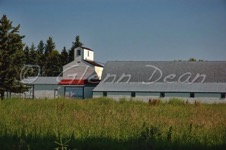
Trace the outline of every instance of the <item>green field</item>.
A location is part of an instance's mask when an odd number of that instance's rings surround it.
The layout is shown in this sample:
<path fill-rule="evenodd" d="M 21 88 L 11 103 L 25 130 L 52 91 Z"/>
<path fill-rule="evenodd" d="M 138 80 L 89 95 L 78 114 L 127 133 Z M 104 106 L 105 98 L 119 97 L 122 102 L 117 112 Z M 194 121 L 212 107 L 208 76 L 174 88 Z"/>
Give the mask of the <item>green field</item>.
<path fill-rule="evenodd" d="M 79 100 L 60 99 L 54 100 L 31 100 L 9 99 L 0 101 L 0 149 L 7 150 L 20 150 L 24 149 L 37 150 L 44 149 L 49 150 L 53 149 L 60 150 L 78 150 L 95 149 L 99 150 L 104 149 L 113 149 L 111 150 L 122 149 L 178 149 L 226 149 L 226 104 L 187 104 L 177 100 L 172 100 L 167 103 L 145 103 L 138 101 L 127 101 L 122 99 L 118 102 L 104 98 L 98 98 L 100 99 Z"/>

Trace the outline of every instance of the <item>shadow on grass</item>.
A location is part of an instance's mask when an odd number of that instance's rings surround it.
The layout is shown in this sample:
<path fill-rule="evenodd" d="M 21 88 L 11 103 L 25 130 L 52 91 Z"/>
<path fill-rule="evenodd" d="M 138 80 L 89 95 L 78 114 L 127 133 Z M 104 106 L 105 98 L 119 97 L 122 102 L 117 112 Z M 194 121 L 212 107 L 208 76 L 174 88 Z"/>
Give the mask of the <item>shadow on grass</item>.
<path fill-rule="evenodd" d="M 178 141 L 174 141 L 174 142 L 166 140 L 158 139 L 152 139 L 141 135 L 138 139 L 129 139 L 125 141 L 123 140 L 117 140 L 109 138 L 99 137 L 89 137 L 82 139 L 78 139 L 74 136 L 67 138 L 62 139 L 63 144 L 58 144 L 54 142 L 56 141 L 60 143 L 60 139 L 55 136 L 41 137 L 33 137 L 28 135 L 19 137 L 15 135 L 11 136 L 0 136 L 0 144 L 1 150 L 41 150 L 39 149 L 46 150 L 54 150 L 52 149 L 61 150 L 117 150 L 140 150 L 140 149 L 144 150 L 167 149 L 171 149 L 176 150 L 174 149 L 197 150 L 201 150 L 199 149 L 207 150 L 209 149 L 222 150 L 226 149 L 226 143 L 219 145 L 209 145 L 203 144 L 193 141 L 188 142 Z M 70 139 L 68 143 L 63 142 L 68 141 L 69 138 Z"/>

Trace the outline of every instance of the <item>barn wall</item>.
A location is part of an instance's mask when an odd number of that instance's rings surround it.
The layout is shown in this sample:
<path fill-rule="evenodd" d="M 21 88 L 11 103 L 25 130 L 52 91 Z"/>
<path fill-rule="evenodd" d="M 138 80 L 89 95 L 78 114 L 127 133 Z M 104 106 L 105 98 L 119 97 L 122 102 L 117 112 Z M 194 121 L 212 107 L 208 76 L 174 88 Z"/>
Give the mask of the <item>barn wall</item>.
<path fill-rule="evenodd" d="M 114 98 L 112 99 L 118 100 L 122 98 L 132 99 L 145 101 L 146 103 L 151 98 L 155 98 L 159 99 L 159 98 L 164 101 L 167 101 L 173 98 L 178 98 L 182 100 L 187 101 L 190 103 L 195 103 L 193 102 L 198 101 L 202 103 L 226 103 L 226 98 L 220 98 L 221 94 L 219 93 L 195 93 L 195 97 L 193 98 L 190 97 L 190 93 L 165 93 L 165 97 L 160 97 L 160 92 L 135 92 L 135 97 L 131 97 L 131 92 L 106 92 L 107 93 L 107 97 Z M 94 91 L 93 93 L 93 97 L 95 98 L 99 97 L 103 97 L 103 93 L 105 92 L 97 91 Z"/>
<path fill-rule="evenodd" d="M 147 101 L 151 98 L 159 98 L 160 94 L 161 93 L 155 92 L 156 93 L 142 92 L 136 92 L 136 98 L 139 99 L 146 101 Z"/>
<path fill-rule="evenodd" d="M 94 59 L 94 52 L 89 50 L 84 49 L 83 58 L 84 60 L 88 60 L 93 61 Z"/>
<path fill-rule="evenodd" d="M 190 93 L 165 93 L 165 97 L 190 97 Z"/>
<path fill-rule="evenodd" d="M 219 93 L 195 93 L 195 97 L 198 97 L 196 98 L 200 97 L 201 98 L 206 98 L 204 97 L 209 98 L 220 98 L 221 96 L 221 94 Z"/>
<path fill-rule="evenodd" d="M 103 97 L 103 92 L 93 92 L 93 98 Z"/>
<path fill-rule="evenodd" d="M 59 96 L 61 97 L 62 96 L 63 98 L 64 94 L 64 90 L 63 86 L 59 85 L 51 85 L 37 84 L 39 85 L 34 85 L 34 98 L 38 98 L 36 99 L 43 98 L 55 98 L 56 96 L 60 97 Z M 55 89 L 58 89 L 58 92 L 55 91 Z"/>
<path fill-rule="evenodd" d="M 102 74 L 103 70 L 103 67 L 101 67 L 95 66 L 95 71 L 99 79 L 101 79 Z"/>
<path fill-rule="evenodd" d="M 131 98 L 131 92 L 107 92 L 107 97 L 108 97 L 118 100 L 121 98 L 127 98 L 127 99 Z"/>

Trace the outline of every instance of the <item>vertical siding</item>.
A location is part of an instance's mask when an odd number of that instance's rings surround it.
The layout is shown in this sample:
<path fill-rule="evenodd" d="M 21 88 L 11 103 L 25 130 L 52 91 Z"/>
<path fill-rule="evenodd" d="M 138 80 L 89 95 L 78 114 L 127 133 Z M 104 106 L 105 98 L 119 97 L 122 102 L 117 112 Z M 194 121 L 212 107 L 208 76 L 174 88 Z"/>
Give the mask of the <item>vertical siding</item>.
<path fill-rule="evenodd" d="M 103 92 L 93 92 L 93 98 L 103 97 Z"/>
<path fill-rule="evenodd" d="M 101 79 L 102 74 L 103 70 L 103 67 L 101 67 L 95 66 L 95 71 L 99 79 Z"/>
<path fill-rule="evenodd" d="M 190 97 L 190 93 L 165 93 L 165 97 Z"/>
<path fill-rule="evenodd" d="M 121 98 L 127 98 L 127 99 L 131 98 L 131 92 L 107 92 L 107 97 L 109 97 L 117 100 Z"/>
<path fill-rule="evenodd" d="M 160 93 L 156 92 L 155 93 L 147 92 L 136 92 L 136 98 L 139 99 L 146 101 L 147 101 L 151 98 L 159 98 L 160 97 Z"/>
<path fill-rule="evenodd" d="M 221 94 L 219 93 L 195 93 L 195 97 L 201 97 L 206 98 L 204 97 L 209 98 L 220 98 L 221 96 Z"/>
<path fill-rule="evenodd" d="M 89 50 L 84 49 L 84 54 L 83 59 L 86 60 L 94 61 L 94 52 Z"/>
<path fill-rule="evenodd" d="M 37 84 L 39 85 L 34 85 L 34 98 L 55 98 L 55 96 L 64 96 L 64 87 L 60 85 L 51 85 Z M 55 93 L 55 89 L 58 89 L 58 93 Z M 54 94 L 59 94 L 57 95 Z"/>

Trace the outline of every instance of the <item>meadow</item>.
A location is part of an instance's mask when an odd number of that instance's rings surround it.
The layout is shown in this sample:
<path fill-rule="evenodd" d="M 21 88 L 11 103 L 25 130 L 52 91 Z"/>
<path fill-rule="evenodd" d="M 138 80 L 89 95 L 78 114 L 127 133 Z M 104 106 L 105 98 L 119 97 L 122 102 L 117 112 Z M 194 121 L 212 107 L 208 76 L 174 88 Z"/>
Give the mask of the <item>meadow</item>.
<path fill-rule="evenodd" d="M 7 99 L 0 102 L 0 149 L 5 150 L 55 150 L 85 150 L 92 149 L 96 150 L 107 149 L 113 150 L 142 149 L 152 150 L 159 149 L 185 149 L 189 150 L 212 149 L 226 149 L 226 104 L 202 104 L 198 103 L 192 104 L 186 103 L 176 99 L 173 99 L 168 102 L 155 102 L 145 103 L 140 101 L 120 99 L 120 101 L 116 101 L 106 98 L 102 98 L 82 100 L 75 100 L 60 98 L 61 99 L 49 100 L 45 99 L 39 100 Z"/>

